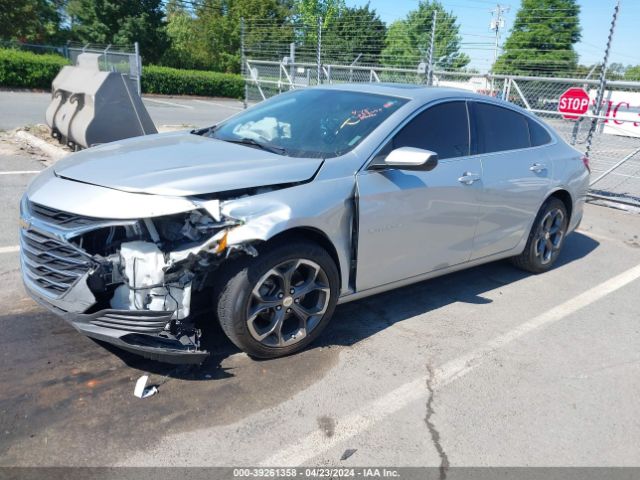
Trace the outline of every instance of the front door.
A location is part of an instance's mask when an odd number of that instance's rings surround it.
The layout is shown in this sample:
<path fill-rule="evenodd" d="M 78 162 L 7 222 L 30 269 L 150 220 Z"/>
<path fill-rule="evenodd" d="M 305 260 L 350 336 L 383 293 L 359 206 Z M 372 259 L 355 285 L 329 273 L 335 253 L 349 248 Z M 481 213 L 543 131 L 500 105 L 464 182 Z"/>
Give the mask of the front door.
<path fill-rule="evenodd" d="M 470 259 L 477 222 L 477 196 L 482 186 L 481 160 L 470 157 L 469 124 L 466 102 L 461 101 L 441 103 L 431 107 L 414 117 L 382 150 L 380 155 L 385 155 L 395 148 L 407 146 L 431 150 L 439 154 L 439 164 L 431 171 L 413 171 L 394 169 L 361 171 L 357 177 L 357 184 L 359 215 L 359 228 L 356 288 L 360 291 L 462 263 Z"/>

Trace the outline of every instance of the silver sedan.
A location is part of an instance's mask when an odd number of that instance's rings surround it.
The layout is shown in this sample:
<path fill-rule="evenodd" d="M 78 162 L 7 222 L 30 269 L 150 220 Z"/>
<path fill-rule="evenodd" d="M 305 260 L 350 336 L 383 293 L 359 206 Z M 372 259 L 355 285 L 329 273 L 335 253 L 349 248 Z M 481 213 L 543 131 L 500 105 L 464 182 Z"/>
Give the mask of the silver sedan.
<path fill-rule="evenodd" d="M 201 342 L 216 321 L 232 342 L 254 357 L 277 357 L 298 351 L 316 339 L 331 318 L 336 305 L 487 262 L 510 257 L 517 266 L 538 274 L 553 267 L 566 237 L 581 221 L 589 176 L 588 161 L 536 117 L 509 103 L 459 90 L 388 84 L 357 84 L 292 91 L 267 100 L 216 126 L 193 131 L 146 136 L 94 147 L 75 154 L 45 170 L 30 185 L 21 202 L 21 260 L 24 283 L 35 300 L 72 323 L 82 333 L 148 357 L 170 362 L 201 362 L 208 354 Z"/>

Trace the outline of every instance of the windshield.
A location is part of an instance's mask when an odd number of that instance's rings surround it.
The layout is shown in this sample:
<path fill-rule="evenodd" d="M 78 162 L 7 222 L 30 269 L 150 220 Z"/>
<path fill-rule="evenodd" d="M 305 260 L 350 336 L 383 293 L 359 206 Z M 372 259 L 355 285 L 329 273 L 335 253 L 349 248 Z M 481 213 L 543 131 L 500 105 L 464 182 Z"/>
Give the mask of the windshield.
<path fill-rule="evenodd" d="M 208 136 L 222 140 L 266 149 L 276 153 L 297 157 L 314 157 L 327 158 L 343 155 L 355 147 L 386 119 L 408 100 L 374 94 L 333 90 L 311 89 L 289 92 L 272 98 L 243 113 L 228 120 L 209 132 Z"/>

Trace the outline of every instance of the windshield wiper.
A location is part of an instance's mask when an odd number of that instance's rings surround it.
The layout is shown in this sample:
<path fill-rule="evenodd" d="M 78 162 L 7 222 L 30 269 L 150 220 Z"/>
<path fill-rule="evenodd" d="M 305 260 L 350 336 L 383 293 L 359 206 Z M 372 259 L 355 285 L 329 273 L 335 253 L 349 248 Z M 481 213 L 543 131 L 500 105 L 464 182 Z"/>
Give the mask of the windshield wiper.
<path fill-rule="evenodd" d="M 204 136 L 210 136 L 210 134 L 214 132 L 214 131 L 217 127 L 217 125 L 213 125 L 213 126 L 197 129 L 192 130 L 190 133 L 197 135 Z"/>
<path fill-rule="evenodd" d="M 244 137 L 246 138 L 234 139 L 227 139 L 217 138 L 219 139 L 231 143 L 241 144 L 259 148 L 272 153 L 281 154 L 286 154 L 286 149 L 284 148 L 269 144 L 259 142 L 251 138 Z"/>

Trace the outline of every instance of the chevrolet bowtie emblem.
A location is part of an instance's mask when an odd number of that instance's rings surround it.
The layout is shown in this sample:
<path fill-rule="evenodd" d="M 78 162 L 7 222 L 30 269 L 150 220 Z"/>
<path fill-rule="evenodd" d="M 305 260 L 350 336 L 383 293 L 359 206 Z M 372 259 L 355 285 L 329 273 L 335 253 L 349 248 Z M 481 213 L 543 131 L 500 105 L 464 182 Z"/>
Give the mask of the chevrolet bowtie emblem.
<path fill-rule="evenodd" d="M 29 220 L 22 217 L 20 217 L 19 222 L 19 224 L 20 228 L 25 229 L 29 229 L 31 225 L 30 221 Z"/>

